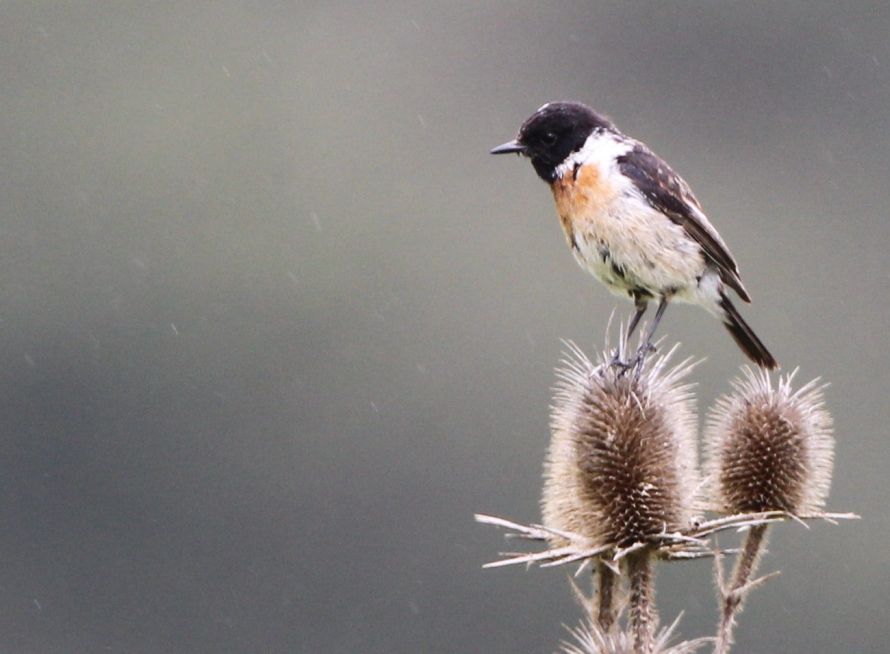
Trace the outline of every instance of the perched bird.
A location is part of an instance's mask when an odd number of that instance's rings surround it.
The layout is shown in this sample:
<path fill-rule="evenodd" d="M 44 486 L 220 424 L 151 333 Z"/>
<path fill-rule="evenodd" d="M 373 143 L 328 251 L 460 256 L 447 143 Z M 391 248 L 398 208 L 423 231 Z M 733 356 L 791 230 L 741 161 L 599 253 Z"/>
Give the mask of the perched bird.
<path fill-rule="evenodd" d="M 708 220 L 686 182 L 644 144 L 622 134 L 611 121 L 582 103 L 555 102 L 544 105 L 521 125 L 517 138 L 491 150 L 492 154 L 516 153 L 529 158 L 537 174 L 550 185 L 567 242 L 579 264 L 617 294 L 631 298 L 637 309 L 628 326 L 628 337 L 633 333 L 651 300 L 659 300 L 658 308 L 636 359 L 644 356 L 669 301 L 675 300 L 700 305 L 722 321 L 743 352 L 762 368 L 773 369 L 779 364 L 742 318 L 728 297 L 727 288 L 734 290 L 746 303 L 751 299 L 741 281 L 737 264 L 722 238 Z"/>

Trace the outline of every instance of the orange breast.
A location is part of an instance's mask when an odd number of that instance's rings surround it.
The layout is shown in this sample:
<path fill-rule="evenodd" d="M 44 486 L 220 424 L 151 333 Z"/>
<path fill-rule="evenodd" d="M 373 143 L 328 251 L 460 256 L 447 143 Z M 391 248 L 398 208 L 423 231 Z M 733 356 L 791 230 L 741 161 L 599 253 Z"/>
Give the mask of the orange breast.
<path fill-rule="evenodd" d="M 574 233 L 579 230 L 585 230 L 589 223 L 596 220 L 607 208 L 616 195 L 614 188 L 607 183 L 597 166 L 592 163 L 581 167 L 574 176 L 570 171 L 550 185 L 562 225 L 569 243 L 572 243 Z"/>

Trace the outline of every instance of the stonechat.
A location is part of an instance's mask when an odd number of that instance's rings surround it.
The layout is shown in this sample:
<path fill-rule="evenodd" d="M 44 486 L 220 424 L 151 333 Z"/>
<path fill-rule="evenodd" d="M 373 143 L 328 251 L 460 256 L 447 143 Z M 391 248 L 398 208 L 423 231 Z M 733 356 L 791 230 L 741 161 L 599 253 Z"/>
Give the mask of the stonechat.
<path fill-rule="evenodd" d="M 644 144 L 621 133 L 611 121 L 584 104 L 572 102 L 553 102 L 544 105 L 523 123 L 516 139 L 490 150 L 492 154 L 516 153 L 529 158 L 538 176 L 549 184 L 568 245 L 578 263 L 615 293 L 633 300 L 636 310 L 627 328 L 628 339 L 634 331 L 652 299 L 659 303 L 637 357 L 643 357 L 669 302 L 675 300 L 699 305 L 721 320 L 741 349 L 754 363 L 769 370 L 778 367 L 774 358 L 731 303 L 726 289 L 731 289 L 746 303 L 751 299 L 741 280 L 737 263 L 717 231 L 708 220 L 688 184 Z"/>

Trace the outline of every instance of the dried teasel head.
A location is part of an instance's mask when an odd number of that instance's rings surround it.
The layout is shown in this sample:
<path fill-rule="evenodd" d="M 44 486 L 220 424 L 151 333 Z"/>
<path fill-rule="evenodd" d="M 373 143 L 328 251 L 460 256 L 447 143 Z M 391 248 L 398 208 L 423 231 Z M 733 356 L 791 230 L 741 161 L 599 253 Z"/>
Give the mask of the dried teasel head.
<path fill-rule="evenodd" d="M 792 385 L 793 374 L 781 377 L 774 386 L 767 372 L 744 368 L 742 377 L 733 382 L 734 392 L 719 399 L 710 413 L 705 435 L 706 469 L 714 509 L 728 514 L 770 511 L 782 511 L 797 515 L 821 511 L 827 498 L 832 474 L 834 443 L 831 418 L 824 406 L 823 387 L 815 379 L 794 392 Z"/>
<path fill-rule="evenodd" d="M 650 357 L 642 369 L 627 371 L 610 364 L 606 353 L 596 365 L 570 343 L 570 352 L 558 374 L 559 378 L 551 414 L 551 439 L 545 466 L 545 483 L 542 500 L 543 523 L 546 527 L 579 535 L 593 547 L 606 546 L 625 547 L 659 534 L 687 527 L 694 509 L 693 500 L 698 482 L 694 401 L 689 385 L 682 381 L 691 369 L 688 360 L 672 368 L 667 365 L 673 349 L 666 356 Z M 552 545 L 564 544 L 555 535 Z"/>

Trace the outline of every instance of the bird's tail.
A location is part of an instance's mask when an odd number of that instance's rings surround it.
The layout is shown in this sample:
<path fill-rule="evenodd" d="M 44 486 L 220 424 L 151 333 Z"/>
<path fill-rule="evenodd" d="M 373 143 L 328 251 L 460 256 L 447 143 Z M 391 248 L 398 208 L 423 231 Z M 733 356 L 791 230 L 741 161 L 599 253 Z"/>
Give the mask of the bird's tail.
<path fill-rule="evenodd" d="M 730 300 L 725 294 L 721 292 L 719 305 L 723 313 L 722 317 L 724 324 L 738 345 L 746 355 L 760 367 L 768 369 L 778 369 L 778 363 L 750 327 L 742 318 Z"/>

